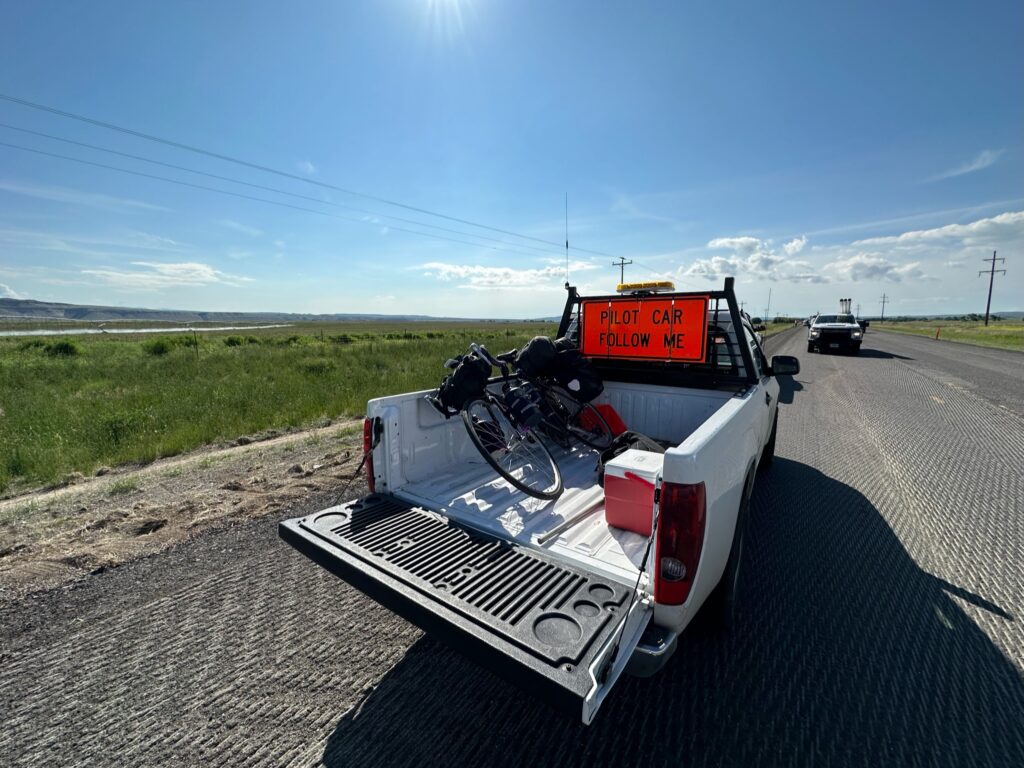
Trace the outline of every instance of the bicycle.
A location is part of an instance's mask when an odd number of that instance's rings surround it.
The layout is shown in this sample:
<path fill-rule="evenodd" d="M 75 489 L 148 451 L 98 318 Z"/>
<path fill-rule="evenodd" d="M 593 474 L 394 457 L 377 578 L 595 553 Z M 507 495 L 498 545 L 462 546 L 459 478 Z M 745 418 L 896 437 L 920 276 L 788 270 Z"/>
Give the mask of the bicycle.
<path fill-rule="evenodd" d="M 518 370 L 519 378 L 535 387 L 541 396 L 540 406 L 544 417 L 540 429 L 550 439 L 564 449 L 569 450 L 576 441 L 601 452 L 610 446 L 615 436 L 604 417 L 593 405 L 579 400 L 567 387 L 543 377 L 531 377 Z"/>
<path fill-rule="evenodd" d="M 494 356 L 481 345 L 471 343 L 471 352 L 491 367 L 497 367 L 502 373 L 500 397 L 485 386 L 481 395 L 469 399 L 458 412 L 474 445 L 497 473 L 515 487 L 533 497 L 550 500 L 558 497 L 563 489 L 561 474 L 556 462 L 540 435 L 546 436 L 565 449 L 569 449 L 574 438 L 591 448 L 602 449 L 610 445 L 614 436 L 600 413 L 589 404 L 577 402 L 568 389 L 540 378 L 530 378 L 517 373 L 518 382 L 513 381 L 512 371 L 517 349 Z M 439 391 L 426 397 L 435 408 L 447 418 L 456 415 L 440 402 Z M 445 367 L 457 369 L 469 356 L 447 360 Z"/>

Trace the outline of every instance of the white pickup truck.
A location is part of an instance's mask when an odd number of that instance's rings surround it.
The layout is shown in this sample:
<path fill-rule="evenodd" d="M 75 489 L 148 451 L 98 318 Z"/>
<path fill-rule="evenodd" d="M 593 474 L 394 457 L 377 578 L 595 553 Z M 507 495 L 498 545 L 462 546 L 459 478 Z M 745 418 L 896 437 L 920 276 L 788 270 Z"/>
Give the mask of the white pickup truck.
<path fill-rule="evenodd" d="M 527 496 L 497 476 L 473 446 L 460 418 L 445 420 L 418 391 L 369 401 L 364 434 L 369 496 L 279 524 L 280 536 L 305 555 L 399 615 L 454 646 L 484 666 L 589 722 L 622 673 L 649 675 L 661 668 L 677 647 L 677 638 L 702 606 L 727 626 L 731 620 L 748 508 L 757 468 L 769 465 L 774 453 L 779 385 L 773 376 L 799 372 L 797 358 L 778 356 L 768 363 L 747 317 L 737 307 L 730 277 L 722 292 L 658 294 L 659 303 L 704 300 L 700 361 L 608 355 L 589 359 L 605 381 L 597 402 L 611 404 L 629 429 L 646 434 L 667 446 L 654 500 L 652 537 L 610 526 L 604 518 L 604 492 L 597 480 L 597 452 L 584 446 L 552 447 L 566 490 L 554 501 Z M 581 298 L 571 287 L 558 334 L 581 340 L 582 303 L 622 297 Z M 636 304 L 642 312 L 646 298 L 638 295 Z"/>

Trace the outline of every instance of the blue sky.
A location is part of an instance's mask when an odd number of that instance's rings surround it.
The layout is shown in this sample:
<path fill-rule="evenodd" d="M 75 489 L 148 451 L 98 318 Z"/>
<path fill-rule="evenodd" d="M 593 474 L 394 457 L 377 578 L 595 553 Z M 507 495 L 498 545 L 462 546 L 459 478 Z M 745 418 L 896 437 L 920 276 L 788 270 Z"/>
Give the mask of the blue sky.
<path fill-rule="evenodd" d="M 0 11 L 0 92 L 263 165 L 320 182 L 556 243 L 564 241 L 564 195 L 568 193 L 571 279 L 588 291 L 608 291 L 618 279 L 609 255 L 633 258 L 627 277 L 672 276 L 684 290 L 709 289 L 733 273 L 740 298 L 759 313 L 772 290 L 772 308 L 796 314 L 831 309 L 847 295 L 873 314 L 884 291 L 894 313 L 983 311 L 987 283 L 975 273 L 994 248 L 1008 258 L 1006 277 L 997 277 L 994 308 L 1024 310 L 1024 6 L 1018 2 L 704 3 L 497 2 L 492 0 L 376 0 L 372 2 L 139 3 L 98 0 L 88 3 L 5 3 Z M 0 295 L 73 302 L 218 310 L 415 313 L 510 317 L 558 314 L 565 259 L 560 248 L 462 224 L 198 155 L 0 100 L 1 123 L 314 198 L 306 200 L 196 175 L 0 127 L 0 141 L 312 209 L 314 213 L 182 186 L 0 146 Z"/>

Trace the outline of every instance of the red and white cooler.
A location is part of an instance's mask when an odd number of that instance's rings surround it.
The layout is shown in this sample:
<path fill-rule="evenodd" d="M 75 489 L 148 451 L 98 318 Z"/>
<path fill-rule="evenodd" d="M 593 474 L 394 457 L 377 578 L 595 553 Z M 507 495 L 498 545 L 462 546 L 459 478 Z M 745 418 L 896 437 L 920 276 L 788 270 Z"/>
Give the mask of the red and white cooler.
<path fill-rule="evenodd" d="M 655 489 L 663 467 L 664 454 L 629 449 L 607 462 L 604 467 L 605 515 L 607 523 L 615 527 L 650 536 L 653 530 Z"/>

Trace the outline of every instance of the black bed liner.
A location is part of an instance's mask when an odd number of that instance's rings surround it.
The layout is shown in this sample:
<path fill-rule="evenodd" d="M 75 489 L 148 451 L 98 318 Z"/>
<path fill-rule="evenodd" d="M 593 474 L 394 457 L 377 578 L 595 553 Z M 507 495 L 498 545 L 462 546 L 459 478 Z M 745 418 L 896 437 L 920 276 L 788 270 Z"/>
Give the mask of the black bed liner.
<path fill-rule="evenodd" d="M 595 686 L 590 669 L 595 658 L 624 620 L 630 589 L 618 583 L 549 560 L 541 554 L 458 525 L 437 514 L 386 495 L 372 495 L 360 500 L 280 524 L 279 535 L 295 548 L 407 620 L 444 639 L 490 669 L 578 714 L 581 702 Z"/>

